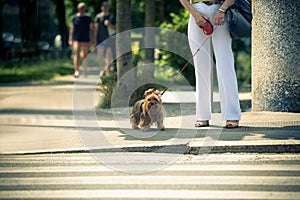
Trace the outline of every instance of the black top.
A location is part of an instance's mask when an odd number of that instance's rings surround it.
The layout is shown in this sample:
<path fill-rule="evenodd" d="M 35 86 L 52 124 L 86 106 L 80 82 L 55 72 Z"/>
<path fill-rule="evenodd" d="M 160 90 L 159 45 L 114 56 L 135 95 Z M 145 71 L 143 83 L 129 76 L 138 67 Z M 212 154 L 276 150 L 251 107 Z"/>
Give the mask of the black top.
<path fill-rule="evenodd" d="M 85 42 L 89 42 L 90 40 L 90 24 L 92 21 L 91 17 L 89 15 L 79 16 L 78 17 L 77 15 L 72 18 L 72 22 L 75 28 L 73 34 L 73 39 L 74 41 Z"/>
<path fill-rule="evenodd" d="M 114 15 L 112 14 L 106 15 L 104 16 L 100 14 L 98 14 L 95 18 L 94 22 L 97 23 L 99 27 L 97 35 L 97 44 L 99 44 L 108 38 L 110 37 L 107 26 L 104 25 L 104 21 L 107 20 L 109 20 L 110 23 L 114 25 L 116 24 L 116 19 Z"/>

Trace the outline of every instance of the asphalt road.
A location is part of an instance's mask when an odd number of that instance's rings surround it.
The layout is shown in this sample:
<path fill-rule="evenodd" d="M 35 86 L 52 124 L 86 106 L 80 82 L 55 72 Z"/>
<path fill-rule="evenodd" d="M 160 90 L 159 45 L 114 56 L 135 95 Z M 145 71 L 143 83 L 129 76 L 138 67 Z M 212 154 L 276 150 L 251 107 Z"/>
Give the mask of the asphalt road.
<path fill-rule="evenodd" d="M 300 199 L 300 154 L 228 154 L 188 155 L 165 154 L 129 153 L 62 154 L 0 155 L 0 199 L 78 199 L 150 199 Z"/>

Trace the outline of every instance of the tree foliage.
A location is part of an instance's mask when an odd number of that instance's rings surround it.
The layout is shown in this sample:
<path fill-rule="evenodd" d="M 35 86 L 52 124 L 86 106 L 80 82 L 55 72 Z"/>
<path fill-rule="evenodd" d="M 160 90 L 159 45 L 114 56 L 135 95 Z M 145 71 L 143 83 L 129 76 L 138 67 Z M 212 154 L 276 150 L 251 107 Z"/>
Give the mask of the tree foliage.
<path fill-rule="evenodd" d="M 183 8 L 179 14 L 172 13 L 170 14 L 171 18 L 171 22 L 165 22 L 160 25 L 160 28 L 164 28 L 173 30 L 185 34 L 187 33 L 187 26 L 189 17 L 189 13 L 185 10 Z M 174 53 L 166 51 L 160 51 L 160 55 L 161 59 L 160 59 L 156 62 L 161 66 L 170 66 L 178 70 L 184 66 L 187 61 L 179 56 L 174 54 Z M 189 65 L 182 73 L 185 78 L 191 83 L 189 84 L 195 85 L 195 81 L 194 70 L 193 66 Z M 183 52 L 184 51 L 185 51 L 189 52 L 190 50 L 188 45 L 184 46 L 186 47 L 177 47 L 180 48 L 184 48 Z M 170 42 L 166 42 L 165 45 L 171 44 L 173 45 L 175 41 L 171 42 L 173 38 L 169 38 Z M 171 77 L 174 74 L 170 74 Z M 185 42 L 188 43 L 188 40 Z"/>
<path fill-rule="evenodd" d="M 87 11 L 93 18 L 100 10 L 100 8 L 103 1 L 108 1 L 110 4 L 111 12 L 116 13 L 116 0 L 50 0 L 51 7 L 49 11 L 44 10 L 43 12 L 49 12 L 49 20 L 41 16 L 38 18 L 32 16 L 33 12 L 28 11 L 29 3 L 39 2 L 37 0 L 31 1 L 25 0 L 13 1 L 1 0 L 1 7 L 4 8 L 4 5 L 8 2 L 19 2 L 21 9 L 21 11 L 19 20 L 13 24 L 18 24 L 22 23 L 22 26 L 18 26 L 14 25 L 15 29 L 22 29 L 11 33 L 20 38 L 22 33 L 23 41 L 29 41 L 29 44 L 36 44 L 40 40 L 47 40 L 51 46 L 55 35 L 60 34 L 63 36 L 63 45 L 66 45 L 66 41 L 67 33 L 63 34 L 63 32 L 67 32 L 71 22 L 71 17 L 77 12 L 76 7 L 80 1 L 84 1 L 87 5 Z M 173 30 L 186 34 L 189 15 L 189 13 L 182 8 L 179 1 L 172 2 L 165 0 L 153 0 L 156 4 L 155 21 L 154 25 Z M 246 39 L 233 41 L 233 48 L 235 57 L 238 81 L 243 84 L 250 84 L 250 68 L 251 62 L 250 55 L 251 51 L 250 44 L 250 38 Z M 145 0 L 130 0 L 130 7 L 127 13 L 131 18 L 131 28 L 141 27 L 145 26 Z M 174 66 L 175 69 L 178 69 L 184 65 L 186 60 L 169 52 L 161 51 L 160 56 L 161 59 L 157 62 L 162 65 Z M 194 68 L 191 66 L 184 70 L 183 75 L 194 85 Z M 0 20 L 4 23 L 0 25 L 0 32 L 7 31 L 7 20 Z M 3 41 L 1 39 L 0 44 L 1 53 L 4 53 Z M 38 9 L 37 13 L 41 13 L 42 11 Z M 11 25 L 8 30 L 13 30 Z M 18 6 L 17 4 L 11 5 L 9 6 Z M 45 34 L 49 35 L 45 38 Z M 186 50 L 189 51 L 188 47 Z"/>

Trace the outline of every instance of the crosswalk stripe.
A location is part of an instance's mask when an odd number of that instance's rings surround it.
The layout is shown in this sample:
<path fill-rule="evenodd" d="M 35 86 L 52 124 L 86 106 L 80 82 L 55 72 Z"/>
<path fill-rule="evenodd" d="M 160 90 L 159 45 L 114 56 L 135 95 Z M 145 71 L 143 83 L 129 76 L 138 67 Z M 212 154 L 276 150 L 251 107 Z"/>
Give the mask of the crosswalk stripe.
<path fill-rule="evenodd" d="M 164 170 L 171 171 L 227 171 L 281 171 L 298 172 L 300 165 L 270 165 L 267 167 L 263 165 L 171 165 L 166 168 L 162 169 L 163 172 Z M 89 172 L 94 172 L 113 171 L 119 167 L 124 167 L 121 165 L 108 165 L 107 167 L 102 165 L 95 165 L 87 166 L 59 166 L 51 167 L 53 166 L 47 167 L 49 166 L 41 167 L 1 167 L 0 172 L 10 173 L 11 172 L 22 172 L 26 173 L 35 172 Z"/>
<path fill-rule="evenodd" d="M 265 185 L 293 185 L 297 186 L 300 182 L 300 177 L 278 177 L 270 176 L 272 177 L 258 176 L 194 176 L 154 176 L 150 175 L 144 176 L 133 176 L 96 176 L 92 177 L 88 176 L 66 177 L 51 177 L 51 179 L 47 178 L 0 178 L 0 185 L 15 185 L 16 183 L 22 185 L 38 184 L 47 185 L 52 185 L 64 183 L 65 184 L 133 184 L 137 183 L 152 184 L 170 185 L 179 184 L 193 184 L 204 185 L 208 184 L 223 185 L 233 185 L 237 184 L 258 185 L 256 184 Z"/>
<path fill-rule="evenodd" d="M 101 163 L 101 158 L 105 158 L 105 156 L 101 155 L 97 158 L 98 154 L 80 153 L 82 154 L 68 154 L 62 157 L 61 154 L 42 154 L 23 156 L 25 155 L 20 155 L 0 156 L 0 162 L 0 166 L 3 166 L 1 164 L 13 164 L 11 163 L 20 164 L 32 164 L 43 163 L 45 166 L 50 164 L 57 165 L 57 163 L 65 164 L 63 163 L 74 164 L 88 164 L 90 165 L 96 163 Z M 238 161 L 247 159 L 254 160 L 256 155 L 247 154 L 233 155 L 235 156 L 225 154 L 223 155 L 210 155 L 198 156 L 197 162 L 201 161 L 201 164 L 205 165 L 210 164 L 218 164 L 219 159 L 225 159 L 230 165 L 230 162 Z M 296 164 L 300 165 L 300 160 L 290 160 L 289 157 L 282 157 L 282 154 L 273 154 L 271 157 L 273 159 L 266 162 L 269 164 L 276 164 L 280 161 L 281 165 L 287 162 L 288 165 L 292 164 Z M 189 161 L 189 165 L 193 165 L 193 163 Z M 270 159 L 270 156 L 267 155 L 268 159 Z M 246 164 L 251 162 L 247 161 Z M 144 155 L 148 157 L 148 154 Z M 180 159 L 180 157 L 177 158 Z M 113 155 L 108 155 L 111 156 Z"/>
<path fill-rule="evenodd" d="M 133 160 L 133 162 L 122 163 L 124 159 L 113 162 L 114 158 L 110 159 L 108 163 L 102 163 L 88 154 L 56 154 L 54 155 L 0 156 L 0 199 L 60 199 L 64 198 L 69 199 L 90 199 L 94 198 L 101 199 L 109 199 L 130 200 L 135 199 L 148 200 L 171 199 L 173 200 L 180 199 L 184 200 L 189 199 L 237 199 L 299 199 L 300 193 L 300 165 L 295 158 L 291 163 L 286 158 L 286 165 L 279 162 L 275 164 L 263 161 L 253 162 L 242 162 L 238 161 L 232 162 L 230 160 L 213 158 L 209 161 L 195 160 L 192 162 L 185 162 L 184 159 L 173 164 L 169 164 L 160 170 L 141 173 L 132 173 L 124 171 L 117 171 L 125 167 L 142 167 L 154 165 L 158 166 L 162 163 L 151 163 L 151 160 L 146 160 L 144 164 L 142 159 Z M 137 154 L 132 154 L 133 157 Z"/>
<path fill-rule="evenodd" d="M 6 191 L 0 191 L 0 197 L 4 197 L 4 195 L 7 199 L 14 198 L 22 198 L 26 196 L 26 198 L 67 198 L 95 198 L 104 199 L 108 198 L 113 199 L 132 199 L 136 198 L 151 199 L 170 199 L 174 200 L 179 199 L 220 199 L 235 199 L 276 199 L 299 199 L 300 192 L 274 192 L 240 191 L 226 191 L 186 190 L 62 190 L 52 190 L 36 191 L 33 190 L 29 191 L 16 191 L 13 193 Z"/>

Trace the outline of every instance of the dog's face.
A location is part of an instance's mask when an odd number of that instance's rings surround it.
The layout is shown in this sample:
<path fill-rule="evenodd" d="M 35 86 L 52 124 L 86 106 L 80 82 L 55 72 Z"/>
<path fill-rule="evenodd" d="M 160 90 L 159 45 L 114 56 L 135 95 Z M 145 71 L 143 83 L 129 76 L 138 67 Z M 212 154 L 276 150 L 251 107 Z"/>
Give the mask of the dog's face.
<path fill-rule="evenodd" d="M 148 113 L 150 110 L 153 115 L 156 112 L 161 111 L 162 107 L 162 105 L 161 94 L 159 90 L 156 90 L 152 88 L 150 88 L 144 92 L 144 94 L 145 100 L 144 98 L 145 109 L 144 111 Z"/>
<path fill-rule="evenodd" d="M 162 101 L 159 95 L 158 95 L 154 93 L 151 94 L 145 97 L 144 101 L 146 112 L 151 112 L 155 113 L 156 112 L 161 111 L 162 107 Z"/>

